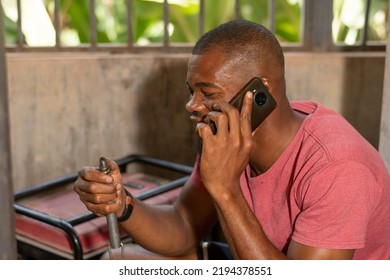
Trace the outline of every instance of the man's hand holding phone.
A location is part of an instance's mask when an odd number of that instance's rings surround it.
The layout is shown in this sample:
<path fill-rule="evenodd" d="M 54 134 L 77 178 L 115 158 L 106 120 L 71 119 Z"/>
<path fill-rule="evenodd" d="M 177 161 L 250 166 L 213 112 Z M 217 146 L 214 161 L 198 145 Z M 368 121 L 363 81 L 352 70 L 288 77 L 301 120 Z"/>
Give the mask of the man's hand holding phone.
<path fill-rule="evenodd" d="M 276 107 L 276 102 L 265 86 L 259 78 L 255 77 L 250 80 L 229 102 L 222 102 L 214 104 L 213 111 L 209 112 L 205 119 L 205 123 L 199 123 L 197 127 L 197 131 L 203 142 L 201 161 L 201 172 L 203 182 L 207 188 L 213 187 L 208 190 L 212 196 L 217 195 L 222 193 L 230 188 L 232 195 L 235 191 L 239 191 L 239 178 L 245 167 L 249 161 L 249 156 L 253 146 L 252 137 L 252 133 Z"/>
<path fill-rule="evenodd" d="M 251 116 L 252 111 L 253 93 L 248 91 L 244 96 L 241 112 L 236 108 L 227 102 L 216 103 L 213 107 L 214 111 L 211 111 L 206 118 L 205 122 L 214 122 L 217 128 L 216 134 L 213 134 L 211 127 L 205 123 L 199 123 L 197 126 L 197 131 L 203 142 L 200 169 L 203 183 L 215 200 L 221 194 L 227 191 L 234 195 L 235 191 L 239 191 L 239 178 L 249 160 L 249 155 L 253 147 L 252 139 Z"/>

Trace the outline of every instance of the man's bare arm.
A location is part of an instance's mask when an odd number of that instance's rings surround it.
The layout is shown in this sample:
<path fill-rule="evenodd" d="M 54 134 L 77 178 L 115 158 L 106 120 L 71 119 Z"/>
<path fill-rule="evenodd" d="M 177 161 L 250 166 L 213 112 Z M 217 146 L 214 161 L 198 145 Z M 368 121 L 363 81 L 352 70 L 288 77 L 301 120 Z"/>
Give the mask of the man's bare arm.
<path fill-rule="evenodd" d="M 169 256 L 179 256 L 191 253 L 196 249 L 200 241 L 207 233 L 216 222 L 216 215 L 214 206 L 207 192 L 196 189 L 189 180 L 185 185 L 181 194 L 173 205 L 148 205 L 140 202 L 136 202 L 134 208 L 133 213 L 129 220 L 120 224 L 130 235 L 134 241 L 146 249 L 158 254 Z"/>

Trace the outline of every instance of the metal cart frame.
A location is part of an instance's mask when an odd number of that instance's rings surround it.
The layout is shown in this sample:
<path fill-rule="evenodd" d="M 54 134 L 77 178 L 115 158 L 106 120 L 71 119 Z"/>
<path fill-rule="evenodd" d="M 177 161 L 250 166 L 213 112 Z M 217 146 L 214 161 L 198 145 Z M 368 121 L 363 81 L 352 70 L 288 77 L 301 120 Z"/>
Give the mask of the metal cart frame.
<path fill-rule="evenodd" d="M 84 259 L 84 254 L 82 245 L 79 237 L 74 227 L 84 222 L 89 221 L 97 217 L 96 215 L 88 211 L 82 215 L 66 219 L 59 218 L 51 216 L 18 204 L 18 200 L 44 191 L 62 186 L 69 183 L 75 182 L 77 178 L 77 173 L 72 173 L 72 174 L 45 182 L 15 193 L 14 196 L 15 201 L 14 206 L 15 212 L 37 220 L 44 223 L 51 225 L 60 229 L 66 234 L 68 238 L 74 253 L 73 255 L 74 259 Z M 129 155 L 116 161 L 122 173 L 125 172 L 127 165 L 135 162 L 142 163 L 178 172 L 184 175 L 178 179 L 174 180 L 150 190 L 148 190 L 135 196 L 138 200 L 143 200 L 154 197 L 179 187 L 183 185 L 189 178 L 193 168 L 189 166 L 168 161 L 149 156 L 139 155 Z M 23 242 L 18 239 L 18 251 L 20 251 Z"/>

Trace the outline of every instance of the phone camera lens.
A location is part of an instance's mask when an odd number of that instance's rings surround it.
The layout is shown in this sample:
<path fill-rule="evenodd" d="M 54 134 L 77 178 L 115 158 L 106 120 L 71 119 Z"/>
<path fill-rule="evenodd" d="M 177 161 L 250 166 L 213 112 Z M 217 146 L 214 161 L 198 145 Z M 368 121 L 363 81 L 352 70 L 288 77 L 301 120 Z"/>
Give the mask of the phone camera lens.
<path fill-rule="evenodd" d="M 254 99 L 257 105 L 262 106 L 266 103 L 267 98 L 265 94 L 262 92 L 260 92 L 255 95 Z"/>

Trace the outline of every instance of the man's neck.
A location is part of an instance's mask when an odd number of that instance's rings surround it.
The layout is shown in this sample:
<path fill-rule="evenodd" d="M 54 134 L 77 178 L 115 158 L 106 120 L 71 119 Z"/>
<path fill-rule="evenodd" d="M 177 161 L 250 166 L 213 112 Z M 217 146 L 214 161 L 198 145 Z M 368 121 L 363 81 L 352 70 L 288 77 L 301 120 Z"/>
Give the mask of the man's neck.
<path fill-rule="evenodd" d="M 279 121 L 279 125 L 264 124 L 264 127 L 260 127 L 261 131 L 257 131 L 253 138 L 254 146 L 250 156 L 251 176 L 254 177 L 266 172 L 277 160 L 289 145 L 299 129 L 305 117 L 305 115 L 292 110 L 290 115 Z"/>

